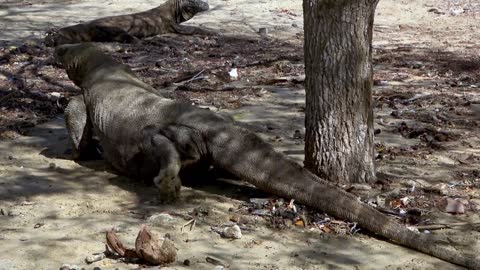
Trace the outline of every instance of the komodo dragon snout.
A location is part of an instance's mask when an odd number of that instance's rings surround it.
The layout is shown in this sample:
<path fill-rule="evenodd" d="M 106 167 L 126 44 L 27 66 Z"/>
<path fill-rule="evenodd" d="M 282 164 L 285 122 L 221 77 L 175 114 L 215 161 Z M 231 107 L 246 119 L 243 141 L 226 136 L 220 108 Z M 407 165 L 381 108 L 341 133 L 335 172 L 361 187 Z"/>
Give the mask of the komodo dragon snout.
<path fill-rule="evenodd" d="M 179 5 L 181 5 L 180 8 L 175 9 L 178 11 L 181 11 L 181 16 L 177 16 L 177 23 L 181 23 L 189 20 L 194 17 L 197 13 L 202 12 L 208 11 L 209 10 L 209 6 L 208 1 L 200 0 L 184 0 L 182 1 L 178 1 Z"/>

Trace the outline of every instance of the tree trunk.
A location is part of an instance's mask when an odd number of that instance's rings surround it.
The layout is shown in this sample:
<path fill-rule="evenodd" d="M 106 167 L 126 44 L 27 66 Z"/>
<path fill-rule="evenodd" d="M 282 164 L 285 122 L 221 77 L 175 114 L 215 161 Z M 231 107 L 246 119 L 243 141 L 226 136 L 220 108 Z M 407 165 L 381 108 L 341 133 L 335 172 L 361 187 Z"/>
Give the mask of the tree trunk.
<path fill-rule="evenodd" d="M 305 167 L 314 173 L 331 181 L 339 183 L 370 183 L 375 180 L 373 150 L 372 67 L 372 54 L 371 45 L 374 13 L 378 0 L 303 0 L 305 33 L 306 105 Z"/>

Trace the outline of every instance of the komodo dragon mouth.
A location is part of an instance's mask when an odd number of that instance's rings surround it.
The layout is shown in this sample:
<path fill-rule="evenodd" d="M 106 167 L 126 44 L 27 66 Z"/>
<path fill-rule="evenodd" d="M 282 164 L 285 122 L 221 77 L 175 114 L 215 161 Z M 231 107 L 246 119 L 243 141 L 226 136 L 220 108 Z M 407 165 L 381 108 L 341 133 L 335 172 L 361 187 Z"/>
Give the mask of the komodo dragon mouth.
<path fill-rule="evenodd" d="M 189 20 L 198 13 L 207 11 L 209 10 L 209 6 L 208 1 L 196 0 L 179 0 L 175 2 L 176 6 L 175 10 L 177 12 L 175 16 L 176 20 L 177 23 L 181 23 Z"/>

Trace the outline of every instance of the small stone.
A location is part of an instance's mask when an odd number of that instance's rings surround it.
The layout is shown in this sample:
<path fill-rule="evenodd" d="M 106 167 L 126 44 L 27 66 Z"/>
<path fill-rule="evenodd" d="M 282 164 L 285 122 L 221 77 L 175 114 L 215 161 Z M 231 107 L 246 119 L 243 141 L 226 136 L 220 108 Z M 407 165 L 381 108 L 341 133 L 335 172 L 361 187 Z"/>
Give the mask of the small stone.
<path fill-rule="evenodd" d="M 294 132 L 293 139 L 303 139 L 303 136 L 300 130 L 295 130 Z"/>
<path fill-rule="evenodd" d="M 183 265 L 188 266 L 190 266 L 191 262 L 190 260 L 186 259 L 183 261 Z"/>
<path fill-rule="evenodd" d="M 93 270 L 101 270 L 101 268 L 99 267 L 94 267 Z"/>
<path fill-rule="evenodd" d="M 259 28 L 258 32 L 259 34 L 264 36 L 267 35 L 268 35 L 268 29 L 266 27 L 262 27 L 260 28 Z"/>
<path fill-rule="evenodd" d="M 70 265 L 66 264 L 62 265 L 59 269 L 60 270 L 70 270 Z"/>
<path fill-rule="evenodd" d="M 220 259 L 212 256 L 207 256 L 206 259 L 207 262 L 217 266 L 225 267 L 229 267 L 229 264 L 228 264 L 224 262 Z"/>
<path fill-rule="evenodd" d="M 444 211 L 448 213 L 455 214 L 464 214 L 465 212 L 465 207 L 463 203 L 458 200 L 453 199 L 449 198 L 447 198 L 442 201 L 441 200 L 440 206 L 441 204 L 444 208 Z"/>
<path fill-rule="evenodd" d="M 162 214 L 157 214 L 153 215 L 148 218 L 148 223 L 149 223 L 155 226 L 159 226 L 172 225 L 176 223 L 177 221 L 178 220 L 169 214 L 165 213 L 160 213 Z"/>
<path fill-rule="evenodd" d="M 61 93 L 57 92 L 52 92 L 48 94 L 53 97 L 60 98 L 61 97 Z"/>
<path fill-rule="evenodd" d="M 106 258 L 105 254 L 103 253 L 99 253 L 101 254 L 91 255 L 93 256 L 88 256 L 85 258 L 85 262 L 88 264 L 90 264 L 101 260 Z"/>
<path fill-rule="evenodd" d="M 55 169 L 57 167 L 55 163 L 50 163 L 49 165 L 49 169 Z"/>
<path fill-rule="evenodd" d="M 232 68 L 228 73 L 230 77 L 231 80 L 235 80 L 239 78 L 237 77 L 239 77 L 237 68 Z"/>
<path fill-rule="evenodd" d="M 223 231 L 222 236 L 226 238 L 236 239 L 240 239 L 242 236 L 241 230 L 239 226 L 238 225 L 234 225 L 230 227 L 226 227 Z"/>
<path fill-rule="evenodd" d="M 298 26 L 298 24 L 296 23 L 292 23 L 292 27 L 293 27 L 297 28 Z"/>

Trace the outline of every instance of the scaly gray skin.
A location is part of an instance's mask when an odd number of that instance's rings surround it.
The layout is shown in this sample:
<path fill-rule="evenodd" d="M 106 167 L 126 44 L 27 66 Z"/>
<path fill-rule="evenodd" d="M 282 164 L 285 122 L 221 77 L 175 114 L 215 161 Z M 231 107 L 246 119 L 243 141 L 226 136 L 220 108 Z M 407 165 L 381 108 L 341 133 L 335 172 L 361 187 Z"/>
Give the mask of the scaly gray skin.
<path fill-rule="evenodd" d="M 180 25 L 180 23 L 187 21 L 200 12 L 207 11 L 209 7 L 208 3 L 202 0 L 168 0 L 167 2 L 155 8 L 142 12 L 131 14 L 107 17 L 98 19 L 88 22 L 67 27 L 48 33 L 44 43 L 48 46 L 55 46 L 63 44 L 69 44 L 85 42 L 124 42 L 128 43 L 137 42 L 140 38 L 169 33 L 190 34 L 202 34 L 204 35 L 213 34 L 212 31 L 191 26 Z"/>
<path fill-rule="evenodd" d="M 184 103 L 171 100 L 155 94 L 155 90 L 141 81 L 126 67 L 88 44 L 59 46 L 56 50 L 56 59 L 66 70 L 70 78 L 82 89 L 84 106 L 81 105 L 81 97 L 72 101 L 73 105 L 66 111 L 67 127 L 76 147 L 82 147 L 85 137 L 85 128 L 92 126 L 104 150 L 104 158 L 121 172 L 133 178 L 151 179 L 159 189 L 160 195 L 168 199 L 178 197 L 181 185 L 178 175 L 180 170 L 190 164 L 203 161 L 223 169 L 263 190 L 316 208 L 338 218 L 356 222 L 362 227 L 400 244 L 453 263 L 475 269 L 480 269 L 480 260 L 476 257 L 469 257 L 450 248 L 432 236 L 413 232 L 375 209 L 359 201 L 357 197 L 342 190 L 313 174 L 285 156 L 275 151 L 255 134 L 236 125 L 233 121 L 207 110 Z"/>

